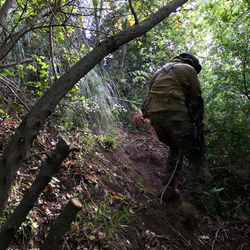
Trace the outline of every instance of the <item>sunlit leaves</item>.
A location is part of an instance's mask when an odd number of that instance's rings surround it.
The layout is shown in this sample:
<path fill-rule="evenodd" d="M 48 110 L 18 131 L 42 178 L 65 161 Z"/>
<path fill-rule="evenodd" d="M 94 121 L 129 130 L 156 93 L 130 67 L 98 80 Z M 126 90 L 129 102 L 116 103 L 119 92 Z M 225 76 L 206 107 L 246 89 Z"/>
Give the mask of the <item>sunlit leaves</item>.
<path fill-rule="evenodd" d="M 85 52 L 86 51 L 85 44 L 82 44 L 82 46 L 80 50 L 80 52 Z"/>
<path fill-rule="evenodd" d="M 198 6 L 200 9 L 202 5 L 204 9 L 207 13 L 205 23 L 207 30 L 211 35 L 210 44 L 207 49 L 206 62 L 209 66 L 202 76 L 206 79 L 204 95 L 206 99 L 206 118 L 209 123 L 209 128 L 211 132 L 207 137 L 209 143 L 209 147 L 215 148 L 219 145 L 223 150 L 223 154 L 225 153 L 229 159 L 244 154 L 250 147 L 248 140 L 249 135 L 248 133 L 249 113 L 248 109 L 249 105 L 249 95 L 248 90 L 250 89 L 249 62 L 250 53 L 249 42 L 250 31 L 249 28 L 249 12 L 246 7 L 246 1 L 209 1 Z"/>
<path fill-rule="evenodd" d="M 128 23 L 127 21 L 128 26 L 133 26 L 135 22 L 134 17 L 132 15 L 128 15 L 127 17 Z"/>

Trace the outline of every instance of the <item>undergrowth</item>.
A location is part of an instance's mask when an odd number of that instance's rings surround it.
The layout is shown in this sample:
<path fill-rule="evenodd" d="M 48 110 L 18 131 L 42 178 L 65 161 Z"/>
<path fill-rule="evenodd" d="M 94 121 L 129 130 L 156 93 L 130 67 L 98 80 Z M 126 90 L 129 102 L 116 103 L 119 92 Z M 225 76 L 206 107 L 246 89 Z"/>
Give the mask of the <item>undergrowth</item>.
<path fill-rule="evenodd" d="M 122 197 L 115 195 L 113 191 L 109 190 L 103 194 L 103 199 L 98 201 L 96 200 L 84 201 L 84 207 L 82 211 L 78 214 L 76 219 L 72 226 L 75 230 L 70 231 L 71 238 L 72 234 L 76 236 L 75 243 L 74 240 L 69 240 L 68 243 L 69 245 L 74 244 L 78 245 L 76 241 L 85 241 L 94 248 L 96 246 L 100 246 L 104 249 L 109 248 L 115 241 L 119 240 L 119 234 L 136 218 L 134 215 L 134 206 L 130 204 L 123 201 Z"/>
<path fill-rule="evenodd" d="M 208 211 L 215 216 L 218 215 L 229 218 L 229 217 L 238 218 L 247 218 L 250 213 L 250 205 L 249 207 L 250 199 L 249 195 L 250 191 L 249 181 L 250 179 L 249 174 L 243 170 L 242 166 L 240 166 L 237 172 L 234 165 L 231 169 L 230 166 L 225 167 L 219 166 L 207 166 L 205 173 L 205 186 L 204 203 Z M 240 170 L 244 172 L 244 174 L 239 174 Z"/>
<path fill-rule="evenodd" d="M 103 156 L 97 153 L 97 149 L 101 147 L 108 151 L 114 150 L 120 142 L 119 135 L 119 126 L 124 123 L 124 117 L 128 120 L 129 127 L 136 131 L 147 131 L 153 134 L 154 132 L 148 120 L 143 118 L 141 113 L 132 105 L 127 105 L 125 101 L 120 103 L 115 97 L 118 93 L 115 88 L 115 84 L 109 77 L 103 78 L 96 71 L 92 71 L 86 79 L 82 80 L 64 99 L 58 106 L 46 123 L 44 130 L 39 133 L 30 152 L 30 156 L 24 162 L 26 168 L 22 168 L 17 174 L 16 183 L 13 187 L 8 206 L 5 215 L 10 215 L 20 201 L 26 190 L 31 184 L 39 170 L 37 166 L 41 166 L 41 158 L 48 152 L 54 149 L 59 136 L 63 137 L 82 150 L 77 153 L 72 153 L 65 160 L 60 172 L 53 178 L 20 228 L 16 237 L 17 242 L 24 242 L 23 249 L 30 247 L 26 241 L 29 237 L 35 238 L 47 225 L 48 229 L 57 215 L 51 215 L 49 207 L 61 198 L 60 211 L 69 198 L 76 197 L 83 203 L 83 209 L 78 214 L 62 244 L 62 249 L 74 249 L 80 242 L 84 242 L 94 250 L 95 245 L 104 249 L 118 243 L 124 244 L 119 238 L 130 223 L 136 219 L 141 206 L 128 198 L 125 193 L 116 193 L 102 184 L 99 174 L 109 182 L 118 183 L 115 166 L 110 166 L 108 170 L 102 167 Z M 249 216 L 250 212 L 250 199 L 249 172 L 248 167 L 249 159 L 246 154 L 241 162 L 236 162 L 233 154 L 234 146 L 231 140 L 227 139 L 228 147 L 218 136 L 215 132 L 215 128 L 210 126 L 211 131 L 207 137 L 208 141 L 208 162 L 205 172 L 205 187 L 204 204 L 210 214 L 227 217 L 242 218 Z M 13 107 L 6 109 L 0 109 L 2 126 L 13 132 L 20 123 L 20 107 L 13 111 Z M 140 180 L 134 185 L 138 192 L 153 194 L 151 190 L 143 186 Z M 244 135 L 241 143 L 245 145 L 246 135 Z M 42 218 L 42 213 L 46 213 L 48 218 Z M 216 143 L 224 146 L 220 148 L 216 147 Z M 2 217 L 1 224 L 6 220 Z M 135 108 L 130 114 L 131 107 Z M 8 139 L 4 138 L 4 144 Z M 220 157 L 222 152 L 224 157 Z"/>

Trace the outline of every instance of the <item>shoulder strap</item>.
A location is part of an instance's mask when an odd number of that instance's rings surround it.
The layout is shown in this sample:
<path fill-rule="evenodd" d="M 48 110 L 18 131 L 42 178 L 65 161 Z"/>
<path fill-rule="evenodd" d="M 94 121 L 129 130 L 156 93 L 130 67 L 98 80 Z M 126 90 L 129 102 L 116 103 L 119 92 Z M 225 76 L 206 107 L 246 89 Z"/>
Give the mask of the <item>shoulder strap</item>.
<path fill-rule="evenodd" d="M 176 76 L 175 72 L 173 70 L 173 64 L 169 63 L 165 64 L 162 68 L 168 73 L 169 72 L 174 78 L 179 85 L 180 83 L 178 79 Z M 185 94 L 185 106 L 190 107 L 191 102 L 190 97 L 189 91 L 187 89 L 185 85 L 182 85 L 184 94 Z"/>
<path fill-rule="evenodd" d="M 169 71 L 171 74 L 172 72 L 174 73 L 172 69 L 173 68 L 173 65 L 170 63 L 165 64 L 162 68 L 168 73 Z M 171 70 L 172 72 L 170 72 Z"/>
<path fill-rule="evenodd" d="M 178 84 L 179 82 L 177 78 L 176 75 L 173 70 L 173 65 L 170 63 L 165 64 L 162 68 L 168 73 L 169 72 L 174 78 L 177 82 Z"/>

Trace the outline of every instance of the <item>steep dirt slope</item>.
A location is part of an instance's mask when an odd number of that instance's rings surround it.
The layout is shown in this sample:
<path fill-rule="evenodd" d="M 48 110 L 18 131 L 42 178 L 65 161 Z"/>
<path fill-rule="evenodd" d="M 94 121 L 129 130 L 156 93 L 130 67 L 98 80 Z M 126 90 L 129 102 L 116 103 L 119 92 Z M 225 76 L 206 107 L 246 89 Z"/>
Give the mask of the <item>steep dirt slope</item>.
<path fill-rule="evenodd" d="M 145 133 L 136 133 L 123 130 L 122 134 L 125 139 L 122 144 L 111 152 L 104 154 L 107 159 L 115 165 L 120 162 L 116 170 L 124 179 L 128 178 L 131 184 L 131 188 L 127 188 L 127 192 L 132 198 L 143 205 L 135 223 L 131 224 L 128 231 L 133 235 L 128 235 L 128 238 L 131 243 L 131 249 L 229 249 L 250 249 L 249 232 L 248 224 L 242 225 L 242 222 L 231 221 L 220 218 L 212 218 L 205 210 L 201 211 L 197 210 L 199 220 L 193 225 L 187 225 L 182 222 L 182 218 L 178 215 L 177 211 L 182 199 L 182 193 L 179 201 L 171 202 L 160 204 L 159 194 L 163 188 L 161 178 L 165 165 L 165 159 L 167 152 L 166 147 L 161 143 L 157 139 L 154 135 Z M 180 178 L 177 185 L 181 192 L 185 181 L 184 174 Z M 132 186 L 136 186 L 139 181 L 144 188 L 141 188 L 140 192 Z M 119 191 L 119 186 L 113 186 L 113 189 Z"/>
<path fill-rule="evenodd" d="M 239 249 L 250 249 L 250 226 L 248 220 L 237 221 L 224 218 L 214 218 L 204 210 L 196 210 L 199 218 L 195 225 L 185 225 L 177 211 L 182 199 L 181 191 L 185 182 L 185 171 L 181 176 L 178 182 L 181 196 L 179 200 L 161 204 L 159 196 L 162 189 L 161 177 L 165 166 L 165 160 L 167 153 L 167 148 L 157 140 L 156 136 L 152 132 L 135 132 L 121 127 L 119 136 L 114 143 L 101 143 L 88 154 L 78 153 L 73 153 L 64 161 L 64 165 L 42 194 L 16 236 L 15 240 L 9 249 L 39 249 L 53 222 L 60 213 L 70 196 L 78 197 L 85 207 L 80 213 L 66 234 L 60 249 L 93 249 L 97 250 L 106 249 L 114 250 L 137 249 L 150 249 L 154 250 L 175 249 L 210 249 L 214 250 Z M 17 178 L 8 205 L 10 211 L 18 204 L 26 190 L 35 178 L 39 170 L 41 157 L 45 151 L 51 151 L 55 146 L 59 134 L 42 131 L 17 174 Z M 1 151 L 3 150 L 9 137 L 19 122 L 10 122 L 2 122 L 0 134 L 1 139 Z M 76 136 L 71 141 L 84 149 L 88 146 L 81 141 L 81 132 Z"/>

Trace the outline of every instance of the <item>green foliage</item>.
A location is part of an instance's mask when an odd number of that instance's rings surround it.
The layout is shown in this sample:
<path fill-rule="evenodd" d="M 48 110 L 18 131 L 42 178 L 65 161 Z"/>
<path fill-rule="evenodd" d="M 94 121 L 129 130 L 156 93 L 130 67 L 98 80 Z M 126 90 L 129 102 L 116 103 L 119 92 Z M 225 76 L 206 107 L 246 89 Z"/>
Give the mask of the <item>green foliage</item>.
<path fill-rule="evenodd" d="M 50 70 L 51 64 L 47 62 L 44 56 L 39 56 L 35 58 L 36 60 L 36 66 L 29 64 L 26 68 L 27 71 L 28 69 L 28 73 L 25 73 L 26 75 L 28 74 L 27 81 L 28 79 L 28 83 L 26 86 L 27 89 L 32 89 L 39 97 L 43 94 L 46 89 L 48 89 L 55 78 L 55 76 L 51 75 Z"/>
<path fill-rule="evenodd" d="M 62 131 L 83 131 L 83 138 L 86 142 L 87 148 L 92 148 L 97 142 L 106 148 L 113 148 L 114 139 L 107 134 L 114 134 L 117 124 L 124 123 L 130 111 L 139 109 L 148 89 L 148 85 L 154 72 L 173 57 L 183 52 L 190 52 L 198 56 L 204 69 L 199 76 L 201 81 L 206 110 L 205 117 L 206 122 L 207 162 L 208 167 L 211 172 L 207 182 L 207 200 L 218 200 L 215 211 L 219 206 L 228 207 L 228 198 L 227 193 L 236 198 L 237 194 L 231 191 L 231 182 L 214 184 L 214 174 L 228 174 L 232 181 L 240 177 L 241 182 L 234 185 L 241 188 L 249 177 L 249 172 L 247 168 L 249 161 L 248 155 L 250 150 L 249 133 L 250 129 L 249 105 L 250 95 L 250 51 L 249 47 L 250 41 L 249 0 L 230 1 L 205 0 L 207 1 L 193 1 L 178 10 L 146 34 L 132 41 L 124 47 L 125 55 L 124 61 L 120 61 L 122 49 L 113 54 L 108 56 L 93 70 L 73 88 L 56 109 L 47 125 Z M 98 1 L 79 1 L 67 2 L 63 0 L 60 8 L 37 21 L 18 42 L 13 50 L 2 60 L 2 64 L 8 64 L 34 58 L 32 63 L 18 64 L 14 66 L 1 68 L 1 76 L 13 79 L 19 87 L 31 94 L 30 99 L 37 99 L 65 72 L 108 36 L 135 24 L 135 19 L 131 12 L 128 2 L 116 1 L 104 1 L 102 7 Z M 48 7 L 55 7 L 56 1 L 32 1 L 16 1 L 1 35 L 0 49 L 35 16 Z M 135 0 L 132 5 L 140 22 L 169 1 Z M 14 110 L 15 102 L 9 102 L 9 108 L 0 109 L 1 116 L 8 116 L 10 109 Z M 246 180 L 242 180 L 240 173 L 246 171 Z M 93 138 L 97 133 L 104 135 L 97 140 Z M 228 173 L 223 172 L 226 165 L 228 169 Z M 1 94 L 1 104 L 5 98 Z M 221 169 L 214 173 L 213 168 Z M 121 73 L 117 73 L 123 65 Z M 99 28 L 96 19 L 99 18 Z M 245 201 L 242 195 L 240 200 Z"/>
<path fill-rule="evenodd" d="M 120 104 L 118 99 L 114 98 L 117 94 L 116 87 L 113 81 L 107 77 L 108 78 L 101 77 L 96 70 L 94 70 L 80 82 L 78 86 L 71 90 L 69 94 L 58 108 L 53 117 L 58 117 L 57 122 L 60 130 L 65 130 L 89 128 L 94 132 L 109 134 L 114 132 L 115 129 L 120 116 L 127 112 L 123 105 Z"/>
<path fill-rule="evenodd" d="M 224 189 L 224 186 L 223 188 L 219 188 L 213 187 L 208 191 L 204 193 L 204 198 L 206 205 L 206 206 L 208 210 L 213 212 L 214 214 L 218 213 L 218 210 L 221 206 L 222 207 L 225 209 L 225 207 L 227 203 L 228 202 L 224 201 L 223 197 L 221 194 Z M 219 212 L 221 212 L 221 208 L 220 210 Z"/>
<path fill-rule="evenodd" d="M 249 58 L 248 37 L 247 33 L 248 29 L 248 23 L 244 15 L 240 16 L 237 15 L 237 21 L 234 17 L 237 13 L 242 11 L 242 4 L 234 5 L 229 1 L 221 6 L 222 2 L 215 5 L 207 5 L 207 9 L 213 12 L 217 19 L 222 19 L 223 23 L 219 26 L 216 26 L 217 30 L 213 32 L 215 40 L 211 41 L 211 47 L 208 56 L 214 60 L 208 63 L 208 70 L 206 78 L 206 87 L 205 92 L 206 98 L 207 120 L 209 125 L 208 129 L 212 132 L 207 136 L 208 146 L 210 148 L 216 149 L 222 153 L 229 163 L 237 160 L 244 164 L 246 155 L 250 148 L 249 139 L 249 96 L 248 92 L 249 86 Z M 228 30 L 228 21 L 233 28 Z M 225 12 L 230 17 L 225 20 Z M 240 27 L 237 23 L 241 23 Z"/>

